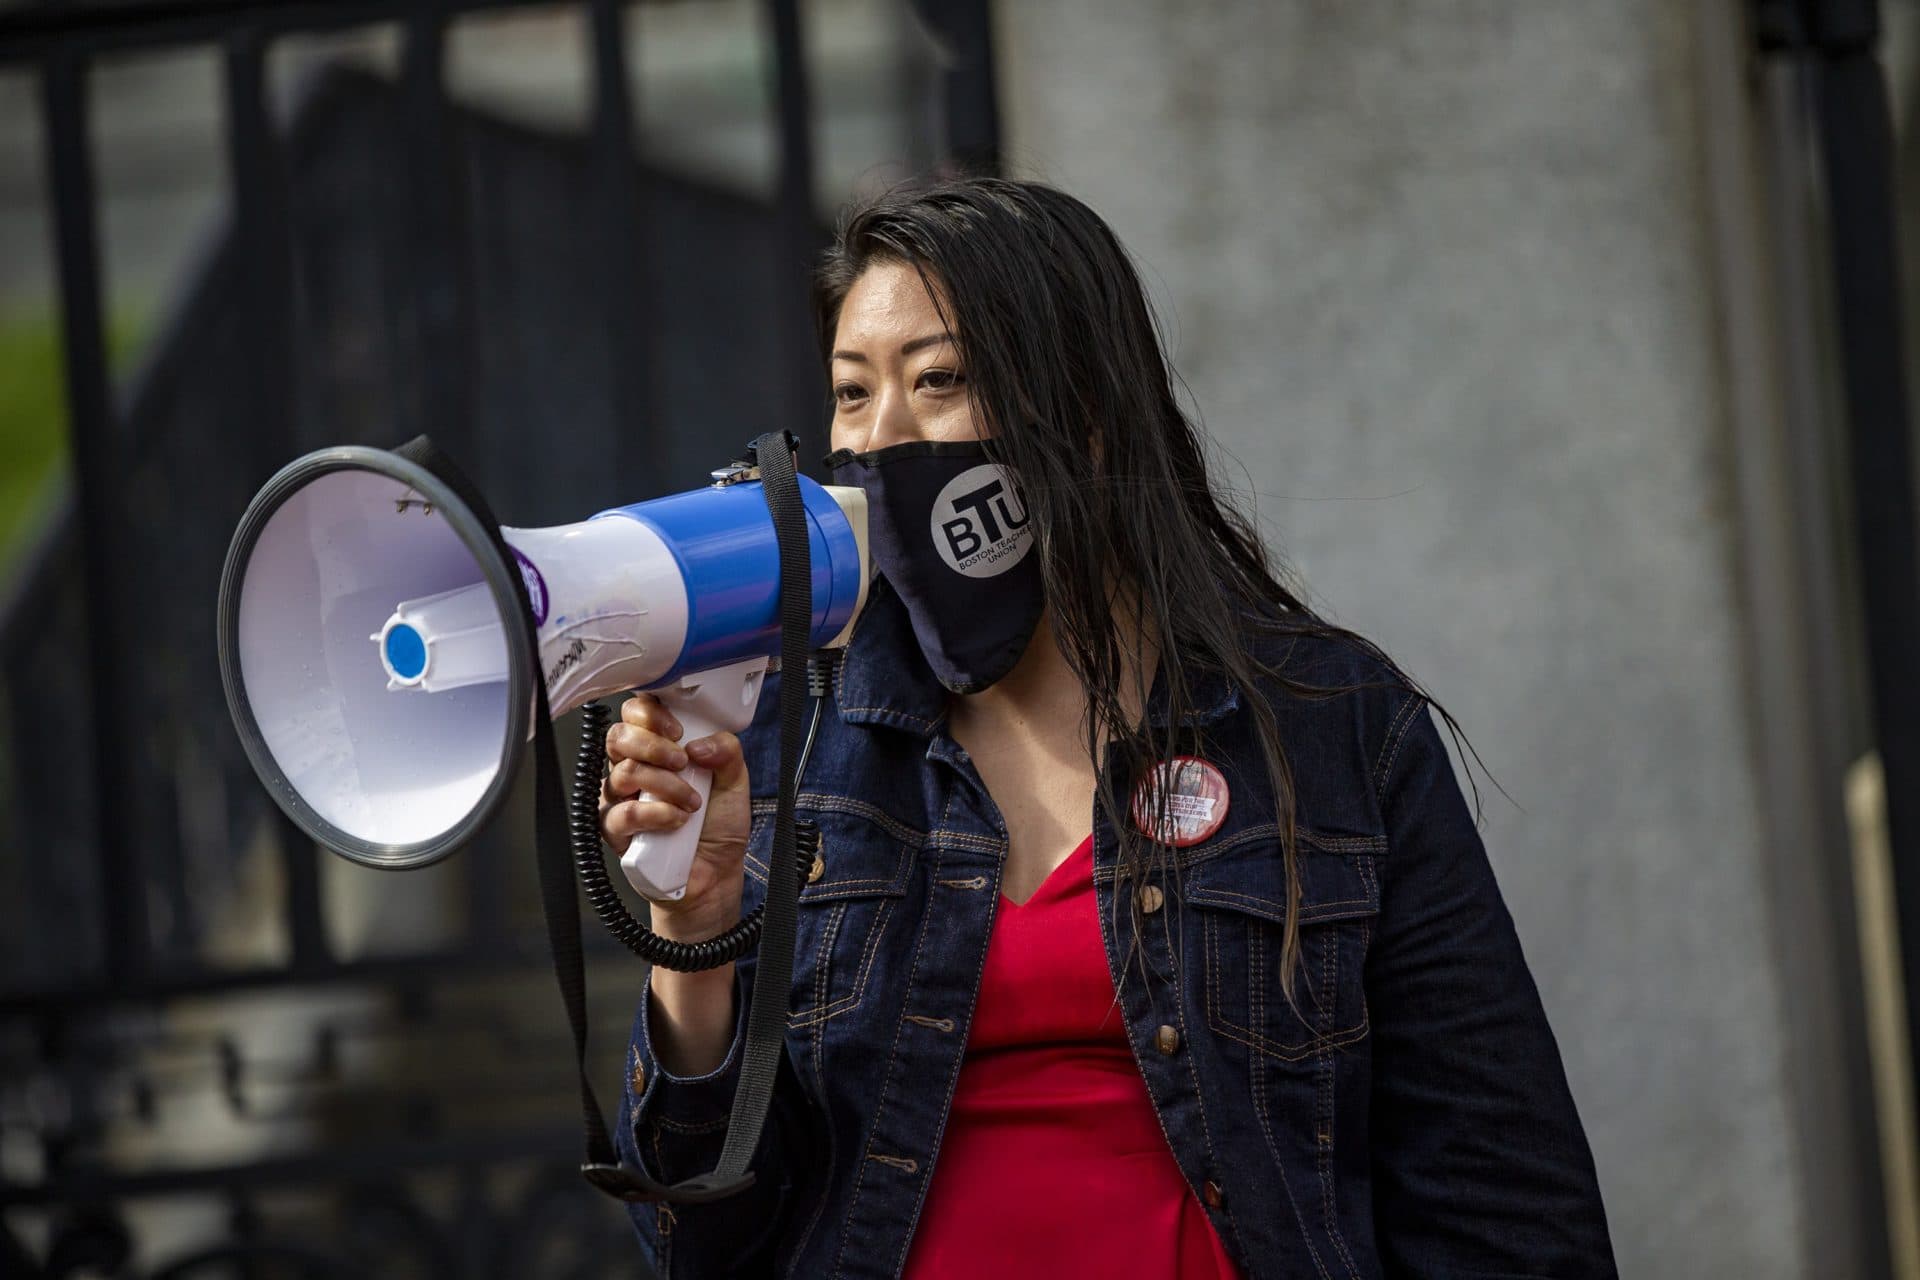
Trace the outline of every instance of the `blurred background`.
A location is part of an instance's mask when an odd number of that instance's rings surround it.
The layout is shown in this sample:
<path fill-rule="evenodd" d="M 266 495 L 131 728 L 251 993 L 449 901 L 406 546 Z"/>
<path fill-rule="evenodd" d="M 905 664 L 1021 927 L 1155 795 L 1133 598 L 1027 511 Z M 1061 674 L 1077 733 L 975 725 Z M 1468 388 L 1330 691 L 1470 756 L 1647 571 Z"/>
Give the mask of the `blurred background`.
<path fill-rule="evenodd" d="M 282 462 L 325 443 L 395 444 L 425 429 L 468 468 L 508 524 L 543 525 L 696 484 L 761 431 L 788 426 L 822 450 L 825 400 L 805 304 L 806 272 L 838 205 L 854 191 L 948 164 L 1053 180 L 1105 214 L 1139 258 L 1220 468 L 1331 616 L 1377 639 L 1459 716 L 1495 779 L 1483 823 L 1593 1142 L 1623 1275 L 1668 1277 L 1920 1277 L 1912 1055 L 1920 933 L 1920 535 L 1906 383 L 1920 266 L 1896 244 L 1920 217 L 1920 0 L 951 0 L 284 0 L 0 2 L 0 1275 L 30 1277 L 641 1276 L 624 1215 L 580 1182 L 566 1033 L 540 934 L 524 797 L 468 852 L 422 873 L 385 876 L 318 854 L 281 819 L 245 764 L 218 685 L 212 611 L 222 554 L 248 498 Z M 641 971 L 589 924 L 597 1080 L 612 1095 Z"/>

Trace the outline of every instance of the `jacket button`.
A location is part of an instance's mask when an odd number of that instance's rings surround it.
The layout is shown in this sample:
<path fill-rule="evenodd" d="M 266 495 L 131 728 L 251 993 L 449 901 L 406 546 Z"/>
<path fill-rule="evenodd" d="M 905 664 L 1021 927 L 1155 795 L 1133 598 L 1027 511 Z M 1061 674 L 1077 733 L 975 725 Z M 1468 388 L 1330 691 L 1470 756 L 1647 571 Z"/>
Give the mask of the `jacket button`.
<path fill-rule="evenodd" d="M 630 1075 L 630 1085 L 636 1098 L 643 1094 L 645 1090 L 645 1073 L 643 1065 L 636 1055 L 632 1065 Z"/>
<path fill-rule="evenodd" d="M 825 870 L 824 855 L 817 852 L 808 871 L 807 879 L 808 883 L 814 883 L 820 880 Z"/>
<path fill-rule="evenodd" d="M 1139 906 L 1143 914 L 1151 915 L 1157 912 L 1163 904 L 1164 898 L 1163 891 L 1156 885 L 1147 885 L 1138 890 L 1137 895 Z"/>
<path fill-rule="evenodd" d="M 1222 1206 L 1224 1198 L 1223 1191 L 1217 1182 L 1210 1180 L 1203 1185 L 1202 1197 L 1208 1208 L 1218 1209 Z"/>
<path fill-rule="evenodd" d="M 1156 1047 L 1162 1054 L 1171 1055 L 1179 1049 L 1180 1039 L 1178 1031 L 1170 1025 L 1162 1025 L 1156 1033 L 1155 1042 Z"/>

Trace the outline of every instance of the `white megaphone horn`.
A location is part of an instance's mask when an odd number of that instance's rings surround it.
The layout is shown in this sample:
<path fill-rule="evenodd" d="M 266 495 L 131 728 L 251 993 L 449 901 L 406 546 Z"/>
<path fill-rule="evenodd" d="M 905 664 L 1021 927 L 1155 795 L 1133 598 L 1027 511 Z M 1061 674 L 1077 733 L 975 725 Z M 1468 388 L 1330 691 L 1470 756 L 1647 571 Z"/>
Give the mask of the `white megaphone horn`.
<path fill-rule="evenodd" d="M 228 552 L 219 597 L 219 655 L 228 702 L 250 761 L 279 804 L 306 833 L 351 860 L 388 869 L 424 865 L 451 852 L 478 831 L 503 800 L 533 727 L 535 680 L 543 680 L 553 715 L 631 688 L 654 690 L 672 709 L 688 739 L 750 723 L 770 657 L 779 652 L 779 559 L 775 531 L 755 474 L 741 466 L 717 473 L 715 485 L 599 513 L 578 523 L 539 529 L 500 529 L 512 559 L 501 555 L 484 522 L 443 480 L 409 458 L 370 447 L 335 447 L 303 456 L 276 474 L 249 505 Z M 843 644 L 865 599 L 868 575 L 864 494 L 799 478 L 812 563 L 809 647 Z M 629 881 L 646 897 L 669 900 L 682 894 L 704 815 L 698 813 L 676 832 L 636 838 L 621 860 Z M 535 640 L 517 623 L 519 575 L 534 613 Z M 705 801 L 711 773 L 691 764 L 683 775 Z"/>

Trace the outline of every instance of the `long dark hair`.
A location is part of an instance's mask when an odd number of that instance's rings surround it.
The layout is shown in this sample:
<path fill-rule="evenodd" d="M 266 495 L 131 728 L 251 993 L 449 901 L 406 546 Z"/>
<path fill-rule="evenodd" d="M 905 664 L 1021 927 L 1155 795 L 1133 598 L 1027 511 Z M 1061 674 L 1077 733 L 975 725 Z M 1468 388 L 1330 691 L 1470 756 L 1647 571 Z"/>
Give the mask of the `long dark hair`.
<path fill-rule="evenodd" d="M 1290 993 L 1298 958 L 1298 876 L 1294 786 L 1272 706 L 1259 685 L 1322 698 L 1338 690 L 1303 683 L 1259 659 L 1247 643 L 1250 626 L 1340 636 L 1374 658 L 1388 678 L 1415 687 L 1368 642 L 1315 617 L 1267 553 L 1251 521 L 1210 482 L 1200 434 L 1179 405 L 1157 323 L 1129 255 L 1102 219 L 1074 197 L 1036 182 L 963 175 L 911 182 L 858 202 L 845 210 L 816 279 L 815 308 L 823 352 L 830 351 L 840 309 L 855 279 L 876 262 L 901 262 L 919 269 L 960 352 L 974 412 L 993 456 L 1019 477 L 1034 527 L 1057 642 L 1088 696 L 1087 749 L 1100 762 L 1107 732 L 1129 729 L 1123 708 L 1121 622 L 1134 619 L 1158 649 L 1167 716 L 1158 740 L 1147 726 L 1126 737 L 1125 774 L 1096 788 L 1097 801 L 1121 839 L 1121 873 L 1134 885 L 1148 884 L 1172 852 L 1162 841 L 1143 836 L 1121 811 L 1143 764 L 1179 755 L 1182 717 L 1193 708 L 1196 675 L 1216 672 L 1241 690 L 1267 759 L 1284 857 L 1288 903 L 1280 967 Z"/>

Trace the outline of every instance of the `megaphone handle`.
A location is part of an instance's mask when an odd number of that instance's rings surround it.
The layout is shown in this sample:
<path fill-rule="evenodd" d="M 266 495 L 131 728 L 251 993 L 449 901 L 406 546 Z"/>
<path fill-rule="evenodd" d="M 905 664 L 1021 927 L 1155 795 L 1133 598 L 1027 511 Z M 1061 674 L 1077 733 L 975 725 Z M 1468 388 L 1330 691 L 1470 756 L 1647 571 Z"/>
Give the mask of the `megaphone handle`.
<path fill-rule="evenodd" d="M 711 769 L 690 763 L 678 775 L 697 793 L 701 805 L 678 830 L 634 836 L 622 858 L 622 867 L 637 892 L 650 899 L 677 902 L 683 895 L 706 815 L 705 810 L 712 783 Z M 686 732 L 683 742 L 714 732 L 714 727 L 696 723 L 699 718 L 676 712 Z M 637 798 L 647 800 L 657 798 L 643 791 Z"/>
<path fill-rule="evenodd" d="M 683 727 L 682 744 L 720 731 L 739 732 L 751 723 L 768 661 L 758 658 L 685 678 L 655 693 Z M 711 769 L 691 763 L 679 774 L 699 795 L 701 805 L 678 830 L 634 836 L 621 860 L 622 869 L 637 892 L 651 900 L 676 901 L 682 897 L 704 823 L 712 779 Z M 643 791 L 639 798 L 654 799 Z"/>

